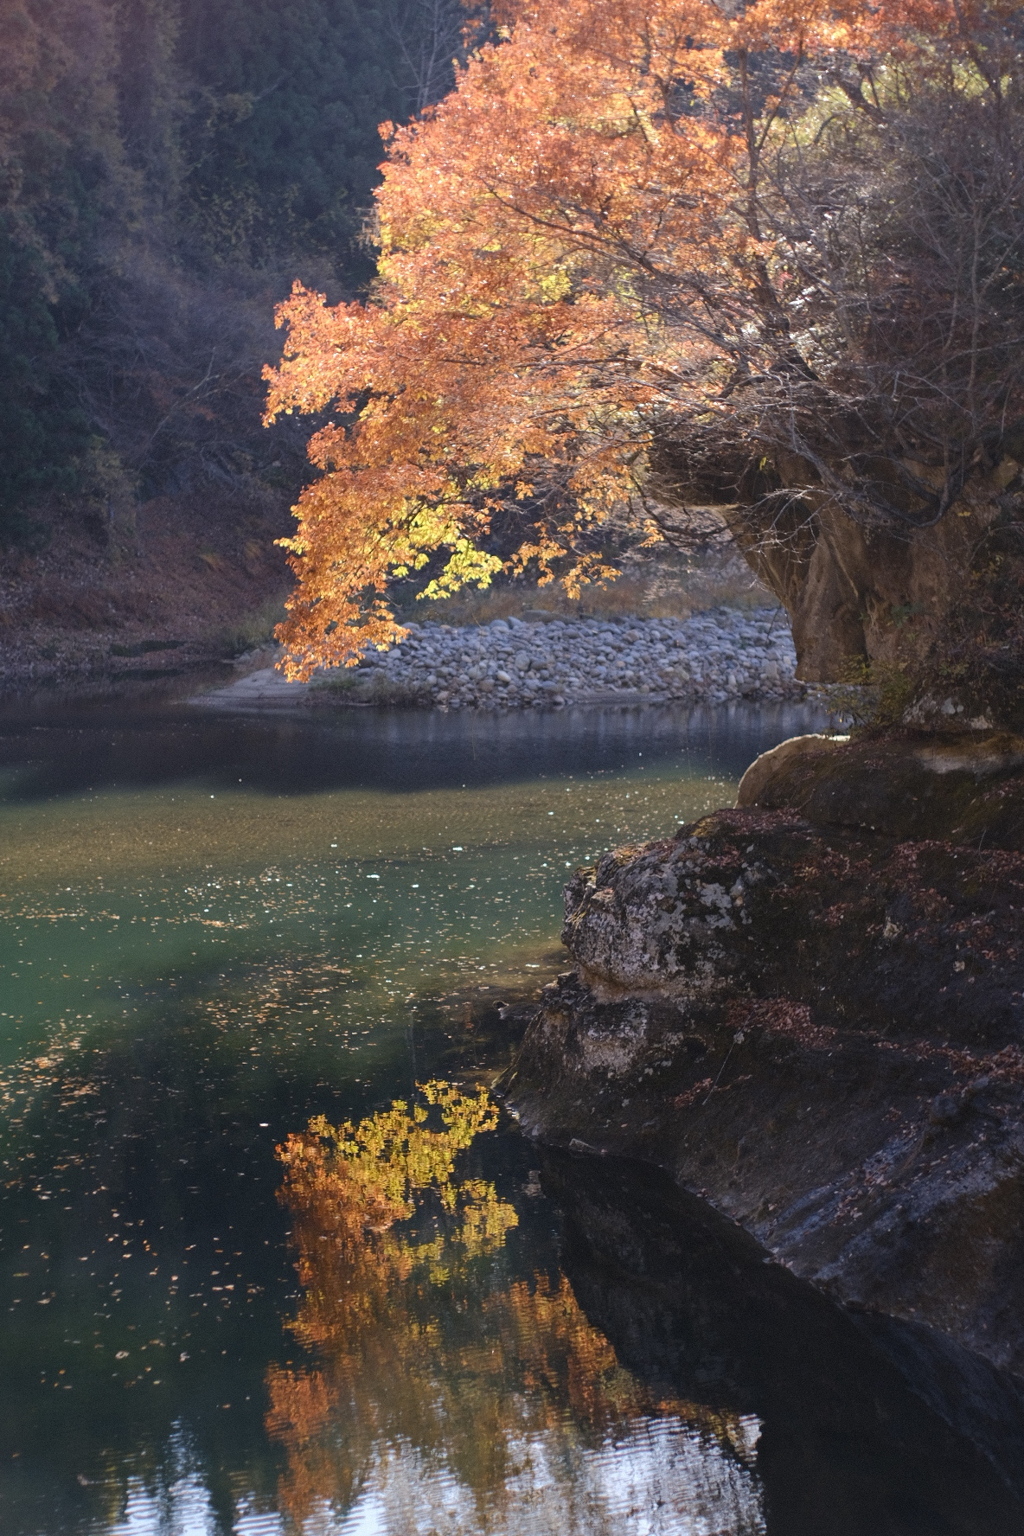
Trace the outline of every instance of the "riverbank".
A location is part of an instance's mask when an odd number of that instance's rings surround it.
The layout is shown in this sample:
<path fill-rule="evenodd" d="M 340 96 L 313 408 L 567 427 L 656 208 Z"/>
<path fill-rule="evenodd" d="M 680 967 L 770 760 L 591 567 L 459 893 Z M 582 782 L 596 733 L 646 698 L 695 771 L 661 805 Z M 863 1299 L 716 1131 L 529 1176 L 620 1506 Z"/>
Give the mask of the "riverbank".
<path fill-rule="evenodd" d="M 288 683 L 277 670 L 265 667 L 191 701 L 210 708 L 255 708 L 342 704 L 394 704 L 453 710 L 465 709 L 500 710 L 625 702 L 724 703 L 741 699 L 778 702 L 804 699 L 807 688 L 794 677 L 796 660 L 788 624 L 781 609 L 744 610 L 720 607 L 684 619 L 624 617 L 614 619 L 568 618 L 538 614 L 461 628 L 430 623 L 410 625 L 408 637 L 387 653 L 371 653 L 355 668 L 319 676 L 308 684 Z"/>
<path fill-rule="evenodd" d="M 35 689 L 86 690 L 109 684 L 154 682 L 228 664 L 239 653 L 270 641 L 274 625 L 281 620 L 289 578 L 282 553 L 273 542 L 288 526 L 287 510 L 271 506 L 219 505 L 213 518 L 207 505 L 183 496 L 155 498 L 137 507 L 129 520 L 85 523 L 79 518 L 55 515 L 40 525 L 38 547 L 0 550 L 0 693 L 28 693 Z"/>

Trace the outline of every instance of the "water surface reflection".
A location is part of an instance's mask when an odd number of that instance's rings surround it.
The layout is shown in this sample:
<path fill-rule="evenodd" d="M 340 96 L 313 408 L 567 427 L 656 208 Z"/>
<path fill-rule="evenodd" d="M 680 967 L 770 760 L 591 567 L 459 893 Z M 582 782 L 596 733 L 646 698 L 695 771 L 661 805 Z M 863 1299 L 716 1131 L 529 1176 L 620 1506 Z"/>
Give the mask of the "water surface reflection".
<path fill-rule="evenodd" d="M 812 718 L 801 710 L 627 711 L 500 720 L 358 712 L 262 721 L 118 707 L 5 715 L 0 731 L 0 1104 L 4 1110 L 0 1156 L 0 1476 L 5 1528 L 20 1533 L 174 1529 L 227 1532 L 276 1515 L 279 1447 L 266 1440 L 266 1372 L 296 1366 L 302 1343 L 281 1328 L 294 1311 L 295 1276 L 273 1147 L 319 1111 L 335 1121 L 371 1113 L 425 1077 L 496 1069 L 510 1047 L 496 1007 L 558 965 L 559 892 L 568 868 L 616 840 L 652 835 L 729 798 L 748 759 Z M 512 1245 L 529 1241 L 548 1221 L 520 1221 Z"/>
<path fill-rule="evenodd" d="M 291 1217 L 303 1298 L 291 1328 L 313 1357 L 305 1368 L 270 1371 L 269 1433 L 287 1452 L 279 1507 L 296 1530 L 374 1528 L 384 1532 L 566 1532 L 602 1536 L 618 1531 L 755 1533 L 764 1529 L 755 1461 L 756 1418 L 681 1400 L 624 1369 L 604 1334 L 589 1322 L 553 1250 L 509 1249 L 524 1198 L 540 1197 L 536 1171 L 513 1199 L 503 1198 L 494 1179 L 456 1172 L 456 1160 L 498 1122 L 485 1090 L 471 1096 L 432 1082 L 410 1103 L 402 1101 L 356 1125 L 333 1128 L 322 1117 L 280 1149 L 287 1173 L 282 1193 Z"/>
<path fill-rule="evenodd" d="M 693 1205 L 673 1204 L 650 1176 L 541 1159 L 508 1124 L 489 1129 L 491 1112 L 416 1173 L 407 1135 L 384 1194 L 316 1158 L 282 1164 L 274 1148 L 339 1148 L 307 1123 L 378 1127 L 419 1081 L 454 1080 L 468 1107 L 511 1046 L 497 1006 L 558 967 L 558 897 L 567 869 L 614 842 L 652 836 L 731 798 L 738 775 L 757 751 L 816 722 L 806 711 L 749 709 L 467 719 L 361 713 L 267 722 L 104 711 L 8 717 L 0 724 L 0 1380 L 0 1531 L 7 1536 L 265 1536 L 510 1532 L 900 1536 L 1024 1531 L 1011 1468 L 1024 1463 L 1015 1390 L 986 1378 L 965 1389 L 956 1360 L 938 1364 L 927 1340 L 869 1337 L 821 1301 L 772 1282 L 759 1254 L 737 1253 Z M 454 1134 L 436 1103 L 419 1130 Z"/>
<path fill-rule="evenodd" d="M 754 1417 L 760 1426 L 756 1457 L 766 1529 L 775 1536 L 987 1536 L 1024 1530 L 1024 1385 L 920 1328 L 839 1308 L 766 1257 L 751 1239 L 656 1171 L 613 1159 L 586 1159 L 551 1153 L 543 1158 L 542 1184 L 564 1217 L 560 1254 L 565 1273 L 591 1326 L 602 1329 L 622 1365 L 654 1392 L 698 1397 L 710 1412 Z"/>

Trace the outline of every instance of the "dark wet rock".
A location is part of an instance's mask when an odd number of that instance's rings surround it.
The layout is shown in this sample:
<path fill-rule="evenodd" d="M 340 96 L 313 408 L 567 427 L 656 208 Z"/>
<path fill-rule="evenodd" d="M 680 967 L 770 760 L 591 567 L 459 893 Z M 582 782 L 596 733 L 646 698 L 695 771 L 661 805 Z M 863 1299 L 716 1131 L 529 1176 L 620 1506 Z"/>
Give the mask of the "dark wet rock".
<path fill-rule="evenodd" d="M 661 1165 L 752 1233 L 776 1258 L 847 1302 L 929 1325 L 1001 1366 L 1024 1372 L 1024 857 L 1013 845 L 1020 826 L 992 817 L 985 846 L 934 837 L 903 839 L 790 807 L 722 810 L 660 842 L 614 851 L 567 887 L 565 941 L 578 967 L 545 990 L 503 1089 L 529 1133 L 549 1143 L 638 1156 Z M 957 766 L 937 775 L 942 784 L 965 772 L 982 795 L 1001 787 L 1015 804 L 1021 781 L 1004 765 L 979 772 Z M 813 786 L 841 756 L 846 749 L 831 744 L 804 754 Z M 867 784 L 872 759 L 859 748 L 849 754 Z"/>

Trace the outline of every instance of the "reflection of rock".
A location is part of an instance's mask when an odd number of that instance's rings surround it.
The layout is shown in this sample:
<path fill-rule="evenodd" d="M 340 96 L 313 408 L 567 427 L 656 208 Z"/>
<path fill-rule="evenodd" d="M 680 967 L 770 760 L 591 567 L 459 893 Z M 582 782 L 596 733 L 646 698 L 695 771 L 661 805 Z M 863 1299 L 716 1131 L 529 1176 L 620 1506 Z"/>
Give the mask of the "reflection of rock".
<path fill-rule="evenodd" d="M 779 1266 L 765 1264 L 763 1251 L 742 1233 L 658 1176 L 634 1165 L 552 1155 L 543 1173 L 545 1189 L 564 1211 L 563 1264 L 589 1321 L 607 1335 L 621 1362 L 656 1395 L 697 1399 L 726 1416 L 755 1416 L 761 1423 L 755 1467 L 763 1486 L 769 1534 L 780 1536 L 1003 1536 L 1024 1529 L 1024 1388 L 956 1347 L 937 1341 L 920 1327 L 838 1310 Z"/>
<path fill-rule="evenodd" d="M 504 1089 L 528 1131 L 543 1140 L 639 1155 L 669 1168 L 684 1186 L 705 1193 L 796 1271 L 826 1285 L 840 1298 L 932 1324 L 1000 1364 L 1024 1371 L 1024 860 L 1021 853 L 1024 777 L 1013 773 L 1014 742 L 959 743 L 831 744 L 806 738 L 802 748 L 776 755 L 774 772 L 755 764 L 744 791 L 777 806 L 718 812 L 660 842 L 609 853 L 567 887 L 564 937 L 579 969 L 546 989 Z M 926 833 L 915 841 L 895 841 L 903 828 Z"/>

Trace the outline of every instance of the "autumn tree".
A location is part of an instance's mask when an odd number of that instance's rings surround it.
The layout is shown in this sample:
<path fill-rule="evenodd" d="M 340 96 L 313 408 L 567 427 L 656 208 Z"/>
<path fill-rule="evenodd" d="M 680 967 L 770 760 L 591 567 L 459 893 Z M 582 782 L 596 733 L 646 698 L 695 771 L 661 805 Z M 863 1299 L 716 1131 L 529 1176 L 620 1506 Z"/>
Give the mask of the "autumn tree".
<path fill-rule="evenodd" d="M 298 585 L 283 635 L 297 676 L 400 633 L 387 602 L 388 580 L 447 553 L 427 595 L 490 580 L 500 563 L 485 541 L 498 510 L 529 502 L 533 516 L 507 567 L 574 583 L 603 572 L 580 533 L 623 507 L 677 541 L 711 508 L 791 613 L 804 677 L 834 679 L 863 661 L 906 667 L 951 689 L 981 669 L 994 713 L 1018 709 L 1024 636 L 1008 594 L 1021 567 L 1020 463 L 1024 461 L 1021 281 L 1024 236 L 1021 13 L 1003 0 L 884 0 L 878 5 L 765 0 L 740 8 L 703 0 L 588 0 L 573 6 L 530 0 L 509 10 L 499 39 L 474 53 L 452 93 L 425 120 L 392 135 L 376 212 L 380 248 L 377 284 L 368 304 L 335 306 L 298 286 L 278 316 L 289 332 L 283 365 L 271 374 L 270 415 L 334 408 L 309 448 L 320 475 L 303 494 L 290 550 Z"/>

